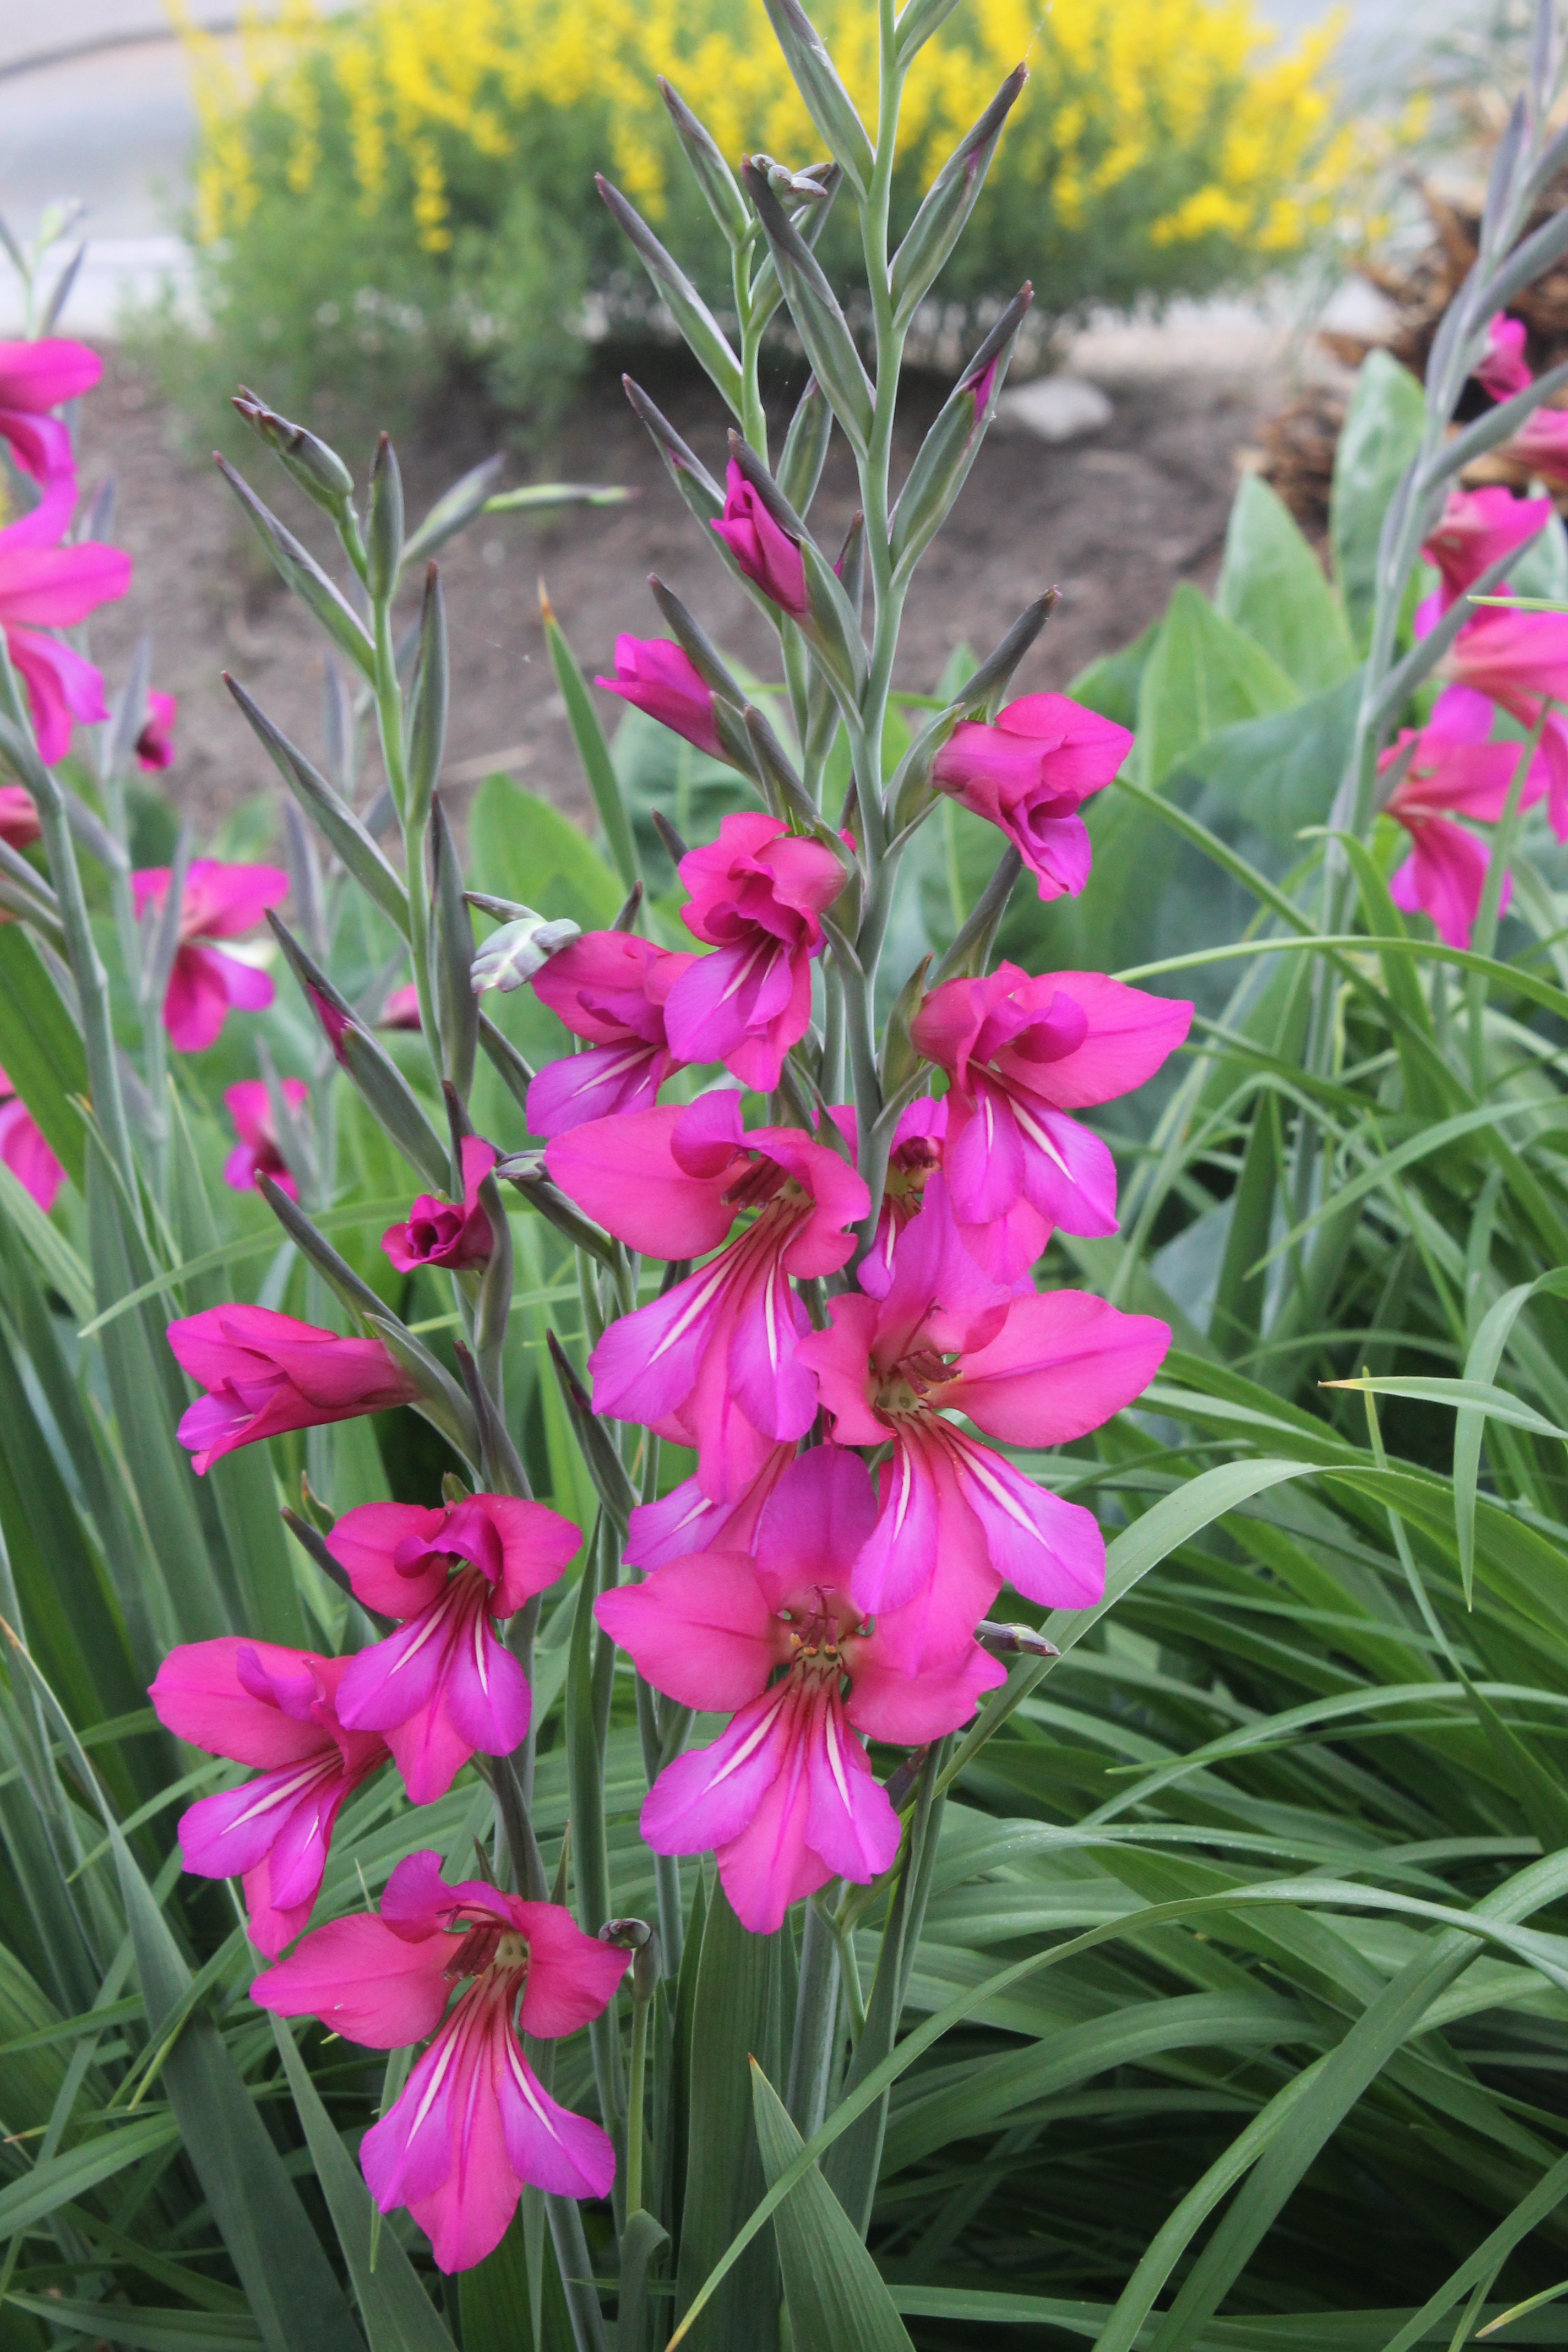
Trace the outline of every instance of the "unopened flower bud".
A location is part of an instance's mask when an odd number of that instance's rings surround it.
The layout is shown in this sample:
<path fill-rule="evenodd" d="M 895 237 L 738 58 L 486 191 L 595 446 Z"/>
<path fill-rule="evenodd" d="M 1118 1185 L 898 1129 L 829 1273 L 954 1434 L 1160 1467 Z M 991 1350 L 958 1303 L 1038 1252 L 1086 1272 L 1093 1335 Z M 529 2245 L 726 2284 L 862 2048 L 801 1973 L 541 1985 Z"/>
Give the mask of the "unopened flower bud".
<path fill-rule="evenodd" d="M 303 427 L 271 411 L 249 388 L 242 386 L 232 402 L 238 414 L 276 453 L 295 480 L 320 506 L 336 517 L 346 511 L 354 484 L 349 468 L 334 450 Z"/>
<path fill-rule="evenodd" d="M 975 1639 L 994 1657 L 1019 1655 L 1054 1659 L 1061 1654 L 1058 1648 L 1036 1629 L 1024 1623 L 982 1621 L 975 1630 Z"/>
<path fill-rule="evenodd" d="M 599 1931 L 599 1940 L 633 1952 L 632 1979 L 634 1998 L 640 2002 L 649 2000 L 657 1989 L 662 1971 L 659 1941 L 656 1930 L 647 1922 L 632 1916 L 607 1920 Z"/>

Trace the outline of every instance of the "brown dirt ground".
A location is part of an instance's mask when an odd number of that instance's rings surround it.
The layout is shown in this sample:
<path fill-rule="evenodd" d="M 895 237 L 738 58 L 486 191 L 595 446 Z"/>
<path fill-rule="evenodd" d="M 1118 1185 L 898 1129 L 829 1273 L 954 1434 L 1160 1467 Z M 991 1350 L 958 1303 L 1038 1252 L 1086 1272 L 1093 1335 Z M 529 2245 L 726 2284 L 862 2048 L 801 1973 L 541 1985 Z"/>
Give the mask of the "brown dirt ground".
<path fill-rule="evenodd" d="M 1060 449 L 1016 428 L 993 432 L 946 527 L 925 559 L 910 600 L 897 683 L 929 690 L 957 641 L 984 651 L 1044 586 L 1060 584 L 1063 603 L 1018 676 L 1021 691 L 1062 687 L 1090 659 L 1126 642 L 1162 610 L 1177 580 L 1213 581 L 1241 447 L 1254 441 L 1277 386 L 1207 374 L 1110 385 L 1116 413 L 1106 429 Z M 689 603 L 714 639 L 763 675 L 772 675 L 766 629 L 701 542 L 610 367 L 592 374 L 552 442 L 513 459 L 506 481 L 560 478 L 627 484 L 639 493 L 633 504 L 550 518 L 485 518 L 442 554 L 453 653 L 447 777 L 458 788 L 498 766 L 577 814 L 587 803 L 542 642 L 536 595 L 540 577 L 585 668 L 606 667 L 617 631 L 658 635 L 662 625 L 643 583 L 655 569 Z M 89 488 L 111 473 L 118 490 L 113 535 L 136 562 L 131 597 L 94 621 L 91 646 L 114 682 L 138 633 L 153 632 L 154 682 L 181 698 L 172 796 L 197 827 L 270 780 L 268 765 L 219 683 L 226 667 L 307 751 L 320 746 L 323 662 L 312 623 L 284 593 L 217 477 L 142 376 L 120 362 L 86 404 L 82 474 Z M 504 442 L 504 425 L 478 401 L 455 398 L 440 426 L 401 449 L 411 520 L 458 474 Z M 724 416 L 707 383 L 658 354 L 637 371 L 655 398 L 717 474 L 722 471 Z M 321 520 L 258 444 L 246 456 L 246 475 L 295 530 L 328 558 Z M 853 466 L 836 436 L 812 520 L 835 549 L 855 507 Z M 896 454 L 901 474 L 946 387 L 912 378 Z"/>

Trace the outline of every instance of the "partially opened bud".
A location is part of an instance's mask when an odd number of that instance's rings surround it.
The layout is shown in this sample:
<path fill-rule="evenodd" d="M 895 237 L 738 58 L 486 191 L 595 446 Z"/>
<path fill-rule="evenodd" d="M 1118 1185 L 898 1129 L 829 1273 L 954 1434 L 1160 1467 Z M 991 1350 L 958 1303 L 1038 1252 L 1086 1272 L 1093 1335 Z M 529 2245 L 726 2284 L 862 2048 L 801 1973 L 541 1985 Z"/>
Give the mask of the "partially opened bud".
<path fill-rule="evenodd" d="M 732 456 L 727 467 L 725 509 L 710 527 L 730 549 L 741 572 L 793 619 L 804 619 L 809 608 L 800 541 L 784 529 L 754 483 L 747 479 Z"/>
<path fill-rule="evenodd" d="M 554 953 L 581 936 L 580 925 L 569 919 L 550 919 L 523 908 L 479 946 L 470 965 L 473 993 L 477 996 L 492 989 L 510 993 L 532 977 Z M 468 894 L 472 903 L 478 894 Z"/>
<path fill-rule="evenodd" d="M 712 694 L 686 653 L 674 642 L 659 639 L 642 641 L 623 633 L 616 640 L 614 677 L 597 676 L 595 684 L 635 705 L 712 757 L 726 757 L 715 723 Z"/>

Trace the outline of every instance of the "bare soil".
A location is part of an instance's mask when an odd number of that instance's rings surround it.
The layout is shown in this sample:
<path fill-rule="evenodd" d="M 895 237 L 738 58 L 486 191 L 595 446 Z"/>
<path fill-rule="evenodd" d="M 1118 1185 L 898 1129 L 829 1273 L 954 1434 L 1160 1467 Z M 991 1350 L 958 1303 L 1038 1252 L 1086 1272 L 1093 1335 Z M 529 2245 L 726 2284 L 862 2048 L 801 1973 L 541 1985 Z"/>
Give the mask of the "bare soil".
<path fill-rule="evenodd" d="M 1125 643 L 1159 613 L 1180 578 L 1208 585 L 1216 569 L 1241 448 L 1255 441 L 1278 386 L 1205 373 L 1108 385 L 1116 407 L 1104 430 L 1058 448 L 1016 427 L 996 430 L 983 448 L 951 519 L 917 574 L 902 639 L 898 685 L 929 690 L 957 642 L 984 652 L 1041 589 L 1058 583 L 1062 604 L 1018 676 L 1020 691 L 1064 687 L 1089 660 Z M 545 520 L 486 517 L 442 553 L 453 653 L 447 781 L 459 790 L 499 766 L 575 814 L 587 803 L 537 616 L 541 579 L 584 668 L 607 667 L 616 633 L 662 633 L 644 581 L 655 570 L 684 596 L 716 641 L 762 675 L 772 675 L 767 631 L 702 542 L 608 365 L 584 383 L 569 417 L 549 443 L 516 455 L 506 480 L 562 479 L 626 484 L 638 494 L 626 508 L 574 510 Z M 171 795 L 198 832 L 271 778 L 266 759 L 222 688 L 220 672 L 230 669 L 281 727 L 311 751 L 321 745 L 323 661 L 314 625 L 283 591 L 216 473 L 142 375 L 121 362 L 85 404 L 84 483 L 116 478 L 114 536 L 136 562 L 130 598 L 94 621 L 91 646 L 113 682 L 142 630 L 153 635 L 153 682 L 181 699 Z M 458 475 L 506 440 L 506 425 L 478 400 L 456 394 L 437 425 L 400 448 L 411 520 Z M 725 416 L 707 383 L 656 352 L 637 372 L 654 398 L 718 475 L 723 471 Z M 330 560 L 321 519 L 258 444 L 246 454 L 247 478 L 297 533 Z M 835 551 L 856 505 L 852 461 L 836 436 L 812 520 Z M 896 455 L 901 477 L 947 387 L 913 379 Z"/>

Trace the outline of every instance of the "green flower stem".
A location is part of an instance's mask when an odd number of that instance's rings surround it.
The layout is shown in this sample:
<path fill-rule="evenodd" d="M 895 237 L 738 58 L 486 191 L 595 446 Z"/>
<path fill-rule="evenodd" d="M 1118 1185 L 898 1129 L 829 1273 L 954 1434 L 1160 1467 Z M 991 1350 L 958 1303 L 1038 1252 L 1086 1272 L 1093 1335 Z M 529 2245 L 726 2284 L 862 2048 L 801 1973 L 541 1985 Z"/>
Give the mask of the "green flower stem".
<path fill-rule="evenodd" d="M 804 2138 L 811 2137 L 826 2116 L 827 2090 L 838 2038 L 839 1955 L 830 1914 L 822 1907 L 823 1894 L 807 1899 L 803 1919 L 795 2031 L 791 2053 L 786 2095 L 788 2112 Z"/>
<path fill-rule="evenodd" d="M 404 697 L 397 672 L 390 597 L 376 599 L 373 606 L 375 671 L 374 695 L 383 761 L 392 800 L 402 828 L 409 917 L 410 950 L 423 1031 L 438 1078 L 446 1076 L 442 1041 L 436 1022 L 428 950 L 429 922 L 428 881 L 425 851 L 426 814 L 410 810 L 405 740 Z"/>
<path fill-rule="evenodd" d="M 645 2126 L 644 2119 L 647 2027 L 651 1999 L 638 1998 L 634 1990 L 630 2042 L 626 2125 L 625 2205 L 628 2215 L 645 2208 L 643 2189 Z"/>
<path fill-rule="evenodd" d="M 733 247 L 731 257 L 732 288 L 740 331 L 742 387 L 740 423 L 742 435 L 765 466 L 768 462 L 768 445 L 765 412 L 760 391 L 759 362 L 763 323 L 757 320 L 753 305 L 750 264 L 753 245 Z"/>

